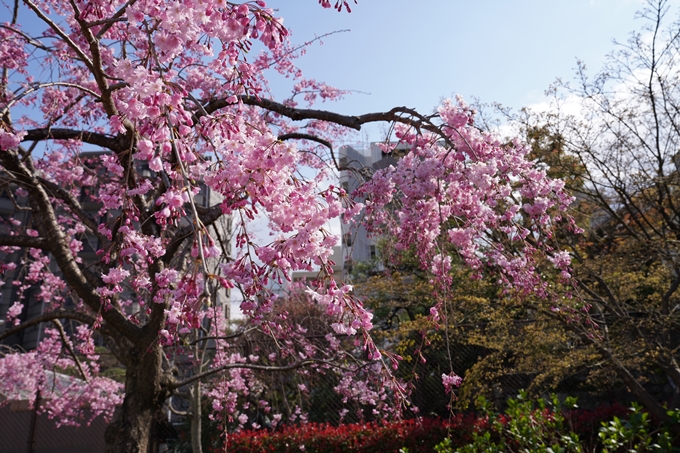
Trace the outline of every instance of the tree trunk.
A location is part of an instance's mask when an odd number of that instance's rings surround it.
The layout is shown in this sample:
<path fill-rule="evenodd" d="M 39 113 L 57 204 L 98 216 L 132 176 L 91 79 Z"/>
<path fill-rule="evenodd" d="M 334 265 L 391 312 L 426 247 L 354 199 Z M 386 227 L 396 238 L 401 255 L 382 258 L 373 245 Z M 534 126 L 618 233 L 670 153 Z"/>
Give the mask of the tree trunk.
<path fill-rule="evenodd" d="M 191 419 L 191 433 L 192 453 L 203 453 L 202 448 L 202 418 L 201 395 L 201 385 L 200 380 L 197 380 L 190 389 L 191 407 L 192 414 Z"/>
<path fill-rule="evenodd" d="M 634 394 L 650 413 L 658 420 L 665 423 L 669 423 L 670 419 L 665 408 L 644 388 L 640 382 L 630 371 L 627 367 L 623 364 L 609 351 L 605 348 L 600 349 L 605 352 L 613 362 L 616 368 L 615 369 L 618 375 L 626 385 L 630 391 Z"/>
<path fill-rule="evenodd" d="M 169 393 L 160 385 L 163 374 L 161 357 L 162 350 L 159 345 L 155 344 L 145 350 L 141 351 L 137 348 L 128 351 L 131 365 L 126 368 L 125 395 L 123 404 L 117 413 L 115 419 L 105 430 L 106 453 L 147 453 L 152 424 L 156 414 L 161 408 Z"/>

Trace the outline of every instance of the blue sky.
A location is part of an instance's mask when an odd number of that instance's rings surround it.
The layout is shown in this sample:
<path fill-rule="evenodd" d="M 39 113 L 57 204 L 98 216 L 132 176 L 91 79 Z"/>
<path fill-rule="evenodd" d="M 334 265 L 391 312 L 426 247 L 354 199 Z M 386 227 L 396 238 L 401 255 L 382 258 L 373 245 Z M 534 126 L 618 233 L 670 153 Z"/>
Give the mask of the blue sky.
<path fill-rule="evenodd" d="M 633 17 L 645 4 L 639 0 L 484 0 L 470 1 L 448 0 L 358 0 L 349 14 L 321 8 L 316 0 L 269 0 L 266 5 L 277 9 L 284 22 L 293 32 L 293 41 L 301 43 L 328 32 L 347 29 L 352 31 L 324 38 L 324 45 L 313 45 L 298 63 L 306 75 L 340 88 L 360 91 L 371 94 L 354 94 L 339 103 L 323 106 L 348 114 L 359 114 L 401 106 L 414 107 L 429 114 L 441 99 L 458 93 L 468 99 L 475 95 L 483 102 L 498 102 L 515 109 L 544 101 L 544 91 L 557 78 L 572 79 L 577 59 L 583 60 L 592 73 L 601 68 L 607 55 L 614 47 L 612 39 L 625 42 L 629 32 L 640 28 L 644 21 Z M 669 19 L 677 18 L 680 1 L 670 1 Z M 369 130 L 369 140 L 381 140 L 379 128 Z M 278 83 L 273 86 L 283 95 L 287 85 Z"/>

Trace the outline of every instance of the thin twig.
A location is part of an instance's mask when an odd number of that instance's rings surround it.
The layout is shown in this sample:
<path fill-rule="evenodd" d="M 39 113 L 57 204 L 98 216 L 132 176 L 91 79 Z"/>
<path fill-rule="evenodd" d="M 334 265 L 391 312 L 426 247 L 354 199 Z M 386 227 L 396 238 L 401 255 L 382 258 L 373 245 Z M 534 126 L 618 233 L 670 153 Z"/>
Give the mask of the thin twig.
<path fill-rule="evenodd" d="M 85 381 L 89 383 L 89 379 L 85 373 L 81 363 L 74 351 L 71 343 L 68 339 L 65 332 L 62 323 L 57 319 L 53 319 L 52 322 L 57 328 L 59 332 L 62 341 L 64 345 L 74 360 L 79 371 Z"/>

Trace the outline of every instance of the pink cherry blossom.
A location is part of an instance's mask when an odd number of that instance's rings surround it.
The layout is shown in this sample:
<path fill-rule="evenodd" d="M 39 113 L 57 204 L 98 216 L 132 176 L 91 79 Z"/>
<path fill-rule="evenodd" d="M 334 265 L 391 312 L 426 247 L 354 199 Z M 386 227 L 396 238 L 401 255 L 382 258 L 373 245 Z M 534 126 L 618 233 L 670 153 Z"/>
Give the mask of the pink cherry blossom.
<path fill-rule="evenodd" d="M 454 387 L 459 387 L 462 382 L 462 378 L 454 373 L 452 372 L 448 374 L 442 374 L 442 382 L 444 386 L 446 393 L 451 393 Z"/>

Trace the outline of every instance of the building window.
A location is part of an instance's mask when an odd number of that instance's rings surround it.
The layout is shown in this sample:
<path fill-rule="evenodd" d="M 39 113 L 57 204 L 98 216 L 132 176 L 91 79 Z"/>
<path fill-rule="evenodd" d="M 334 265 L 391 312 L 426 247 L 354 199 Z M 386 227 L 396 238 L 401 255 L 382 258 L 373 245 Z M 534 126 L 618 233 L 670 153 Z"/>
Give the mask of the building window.
<path fill-rule="evenodd" d="M 377 254 L 376 251 L 376 246 L 374 245 L 370 245 L 370 249 L 369 247 L 370 253 L 370 259 L 375 259 Z"/>

